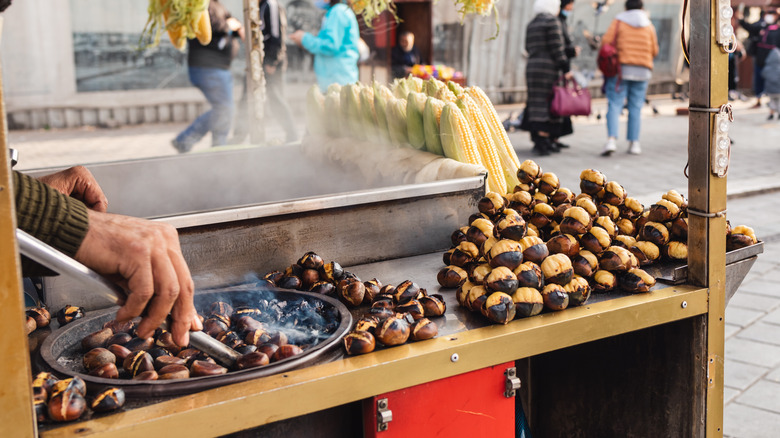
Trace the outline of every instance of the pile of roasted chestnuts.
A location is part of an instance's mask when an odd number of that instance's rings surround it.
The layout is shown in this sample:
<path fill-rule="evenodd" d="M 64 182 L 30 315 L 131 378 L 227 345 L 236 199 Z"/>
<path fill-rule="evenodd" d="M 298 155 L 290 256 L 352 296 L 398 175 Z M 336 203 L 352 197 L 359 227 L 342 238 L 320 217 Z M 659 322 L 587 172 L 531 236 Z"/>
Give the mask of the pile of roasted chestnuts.
<path fill-rule="evenodd" d="M 637 200 L 628 196 L 623 187 L 597 170 L 587 169 L 580 173 L 580 194 L 575 196 L 571 190 L 561 187 L 555 174 L 543 171 L 535 162 L 528 160 L 521 164 L 517 175 L 521 184 L 505 196 L 491 192 L 478 202 L 479 212 L 469 217 L 469 225 L 456 230 L 451 236 L 453 248 L 444 254 L 445 268 L 438 273 L 438 281 L 443 287 L 458 288 L 457 300 L 465 308 L 481 313 L 494 322 L 507 323 L 514 318 L 536 315 L 544 309 L 555 310 L 583 304 L 592 292 L 606 292 L 618 288 L 633 293 L 647 292 L 655 285 L 655 278 L 640 268 L 658 260 L 687 260 L 687 203 L 683 196 L 673 190 L 666 193 L 659 202 L 647 209 Z M 727 230 L 729 250 L 757 243 L 755 236 L 749 227 L 741 226 Z"/>
<path fill-rule="evenodd" d="M 364 354 L 374 351 L 378 344 L 389 347 L 403 344 L 409 340 L 416 341 L 431 339 L 438 334 L 438 326 L 429 318 L 442 316 L 446 310 L 446 303 L 440 294 L 428 294 L 426 290 L 410 280 L 406 280 L 397 286 L 383 285 L 374 279 L 364 284 L 371 298 L 371 306 L 356 323 L 354 329 L 344 337 L 345 350 L 349 355 Z"/>
<path fill-rule="evenodd" d="M 109 388 L 103 390 L 93 397 L 87 397 L 87 387 L 85 381 L 77 377 L 60 380 L 49 372 L 42 372 L 34 377 L 33 384 L 34 407 L 37 420 L 41 422 L 48 420 L 59 422 L 73 421 L 81 417 L 88 407 L 94 412 L 101 413 L 114 411 L 125 405 L 125 394 L 123 390 L 118 388 Z"/>

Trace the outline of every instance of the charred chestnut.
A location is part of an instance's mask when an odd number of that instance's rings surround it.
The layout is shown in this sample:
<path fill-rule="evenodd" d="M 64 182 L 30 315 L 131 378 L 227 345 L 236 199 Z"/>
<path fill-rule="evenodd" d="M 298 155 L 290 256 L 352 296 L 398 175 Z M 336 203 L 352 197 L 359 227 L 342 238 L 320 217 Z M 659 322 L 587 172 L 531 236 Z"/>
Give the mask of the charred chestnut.
<path fill-rule="evenodd" d="M 538 186 L 539 191 L 549 196 L 555 193 L 560 187 L 560 183 L 557 175 L 551 172 L 547 172 L 542 174 Z"/>
<path fill-rule="evenodd" d="M 427 317 L 432 317 L 441 316 L 445 313 L 446 309 L 446 305 L 444 299 L 439 295 L 432 295 L 428 296 L 425 296 L 419 299 L 420 304 L 424 307 L 424 315 Z"/>
<path fill-rule="evenodd" d="M 257 351 L 243 355 L 237 360 L 235 365 L 238 370 L 260 367 L 270 364 L 270 358 L 264 353 Z"/>
<path fill-rule="evenodd" d="M 537 289 L 541 289 L 544 284 L 544 278 L 542 274 L 541 267 L 535 263 L 531 262 L 525 262 L 513 271 L 518 280 L 518 287 L 528 287 Z"/>
<path fill-rule="evenodd" d="M 27 335 L 31 334 L 33 332 L 37 329 L 37 325 L 35 320 L 34 318 L 30 316 L 26 316 L 25 327 L 25 331 Z"/>
<path fill-rule="evenodd" d="M 576 238 L 569 234 L 560 234 L 548 240 L 546 244 L 550 254 L 556 254 L 560 253 L 571 257 L 579 253 L 580 245 Z"/>
<path fill-rule="evenodd" d="M 602 269 L 610 271 L 627 271 L 638 266 L 638 261 L 634 255 L 628 250 L 624 248 L 616 246 L 611 246 L 601 255 L 599 264 Z"/>
<path fill-rule="evenodd" d="M 287 345 L 289 341 L 288 336 L 282 331 L 277 331 L 271 335 L 271 339 L 268 341 L 281 347 L 282 346 Z"/>
<path fill-rule="evenodd" d="M 485 279 L 485 285 L 488 290 L 495 292 L 503 292 L 509 294 L 513 293 L 518 287 L 518 280 L 515 274 L 509 268 L 501 266 L 494 269 L 491 272 Z"/>
<path fill-rule="evenodd" d="M 88 374 L 91 376 L 110 379 L 117 379 L 119 376 L 119 372 L 117 368 L 115 363 L 108 363 L 88 370 Z"/>
<path fill-rule="evenodd" d="M 442 260 L 445 265 L 450 265 L 451 263 L 451 257 L 455 250 L 455 248 L 453 248 L 446 251 L 442 254 Z"/>
<path fill-rule="evenodd" d="M 261 328 L 249 331 L 244 338 L 244 342 L 249 345 L 255 345 L 259 346 L 270 341 L 271 337 L 269 333 L 265 330 Z"/>
<path fill-rule="evenodd" d="M 672 222 L 672 226 L 670 232 L 670 239 L 687 242 L 688 234 L 688 219 L 686 218 L 679 217 Z M 727 245 L 728 247 L 728 240 Z"/>
<path fill-rule="evenodd" d="M 603 200 L 607 203 L 613 205 L 618 206 L 622 204 L 626 198 L 626 192 L 624 188 L 618 183 L 614 181 L 609 181 L 604 188 L 604 196 Z"/>
<path fill-rule="evenodd" d="M 530 193 L 526 191 L 520 191 L 508 195 L 509 205 L 510 208 L 516 210 L 519 214 L 525 218 L 529 216 L 532 210 L 534 204 L 534 200 Z"/>
<path fill-rule="evenodd" d="M 392 308 L 382 307 L 371 307 L 368 312 L 368 315 L 375 317 L 380 321 L 382 321 L 394 315 L 395 313 Z"/>
<path fill-rule="evenodd" d="M 32 317 L 35 321 L 37 328 L 42 328 L 47 326 L 50 324 L 51 318 L 50 312 L 44 307 L 33 307 L 26 311 L 27 316 Z"/>
<path fill-rule="evenodd" d="M 552 221 L 554 217 L 555 213 L 555 209 L 547 203 L 541 202 L 535 205 L 531 214 L 528 220 L 529 222 L 538 228 L 543 228 L 549 225 Z"/>
<path fill-rule="evenodd" d="M 393 295 L 397 304 L 403 304 L 413 299 L 416 299 L 420 293 L 421 289 L 417 284 L 409 280 L 406 280 L 397 286 L 394 295 Z"/>
<path fill-rule="evenodd" d="M 408 340 L 410 333 L 410 327 L 408 322 L 404 319 L 397 316 L 392 316 L 381 322 L 377 328 L 375 336 L 378 341 L 387 346 L 393 346 L 403 344 Z"/>
<path fill-rule="evenodd" d="M 224 318 L 221 318 L 216 316 L 212 316 L 204 320 L 203 325 L 203 331 L 209 335 L 215 337 L 224 332 L 228 330 L 229 324 L 225 322 Z"/>
<path fill-rule="evenodd" d="M 422 318 L 414 323 L 411 327 L 410 332 L 410 338 L 414 341 L 420 341 L 434 338 L 438 333 L 438 326 L 433 322 L 427 318 Z"/>
<path fill-rule="evenodd" d="M 372 303 L 374 299 L 378 296 L 382 288 L 382 283 L 378 279 L 374 278 L 364 282 L 365 291 L 364 300 L 364 304 L 368 304 Z"/>
<path fill-rule="evenodd" d="M 324 265 L 324 261 L 320 256 L 313 252 L 307 252 L 298 260 L 297 264 L 303 267 L 303 268 L 316 270 Z"/>
<path fill-rule="evenodd" d="M 171 356 L 160 356 L 155 358 L 153 363 L 155 370 L 159 370 L 169 365 L 182 365 L 186 367 L 186 361 L 182 358 Z"/>
<path fill-rule="evenodd" d="M 158 380 L 158 373 L 154 370 L 150 370 L 148 371 L 144 371 L 132 377 L 133 380 L 143 381 L 147 381 Z"/>
<path fill-rule="evenodd" d="M 463 307 L 468 307 L 466 303 L 466 299 L 471 289 L 477 285 L 470 281 L 466 281 L 462 286 L 457 289 L 456 294 L 456 300 L 459 305 Z"/>
<path fill-rule="evenodd" d="M 617 221 L 621 215 L 621 209 L 626 207 L 626 205 L 629 205 L 629 200 L 634 198 L 627 198 L 623 205 L 619 208 L 611 204 L 603 203 L 598 204 L 597 209 L 598 217 L 607 217 L 613 221 Z"/>
<path fill-rule="evenodd" d="M 662 199 L 651 206 L 648 213 L 648 220 L 655 222 L 667 222 L 675 220 L 679 217 L 681 212 L 678 206 L 672 202 L 665 199 Z"/>
<path fill-rule="evenodd" d="M 39 387 L 45 394 L 45 398 L 48 399 L 48 396 L 52 394 L 54 385 L 60 380 L 52 374 L 48 372 L 39 372 L 35 377 L 32 384 L 34 390 Z"/>
<path fill-rule="evenodd" d="M 336 283 L 341 280 L 343 275 L 344 271 L 340 264 L 336 262 L 330 262 L 323 265 L 320 269 L 320 275 L 323 280 L 328 281 L 332 283 Z"/>
<path fill-rule="evenodd" d="M 374 351 L 376 344 L 375 336 L 371 332 L 360 330 L 356 330 L 349 333 L 344 337 L 344 344 L 346 352 L 351 355 L 365 354 Z"/>
<path fill-rule="evenodd" d="M 489 263 L 492 268 L 505 267 L 511 271 L 517 268 L 523 261 L 523 252 L 520 243 L 512 240 L 504 239 L 499 241 L 491 247 L 489 254 Z"/>
<path fill-rule="evenodd" d="M 488 216 L 492 217 L 502 212 L 506 206 L 508 202 L 501 194 L 490 191 L 483 198 L 478 201 L 477 206 L 480 212 Z"/>
<path fill-rule="evenodd" d="M 597 195 L 606 185 L 606 176 L 601 172 L 594 169 L 586 169 L 581 172 L 580 177 L 580 187 L 581 191 L 593 196 Z"/>
<path fill-rule="evenodd" d="M 654 243 L 647 241 L 637 241 L 635 245 L 629 248 L 629 251 L 635 256 L 638 261 L 640 266 L 644 266 L 652 263 L 660 257 L 660 250 Z"/>
<path fill-rule="evenodd" d="M 541 265 L 541 269 L 545 280 L 545 284 L 552 283 L 563 285 L 567 284 L 571 279 L 573 275 L 573 270 L 570 259 L 566 256 L 562 254 L 555 254 L 546 258 Z"/>
<path fill-rule="evenodd" d="M 269 359 L 273 357 L 276 352 L 279 348 L 279 346 L 275 344 L 271 343 L 267 343 L 258 346 L 258 350 L 256 351 L 266 354 L 269 358 Z"/>
<path fill-rule="evenodd" d="M 133 376 L 135 376 L 145 371 L 155 370 L 152 357 L 145 351 L 140 350 L 132 353 L 126 357 L 123 363 L 123 368 Z"/>
<path fill-rule="evenodd" d="M 515 318 L 516 308 L 511 296 L 502 292 L 494 292 L 490 294 L 482 305 L 481 312 L 483 315 L 492 321 L 501 324 L 506 324 Z"/>
<path fill-rule="evenodd" d="M 591 251 L 585 250 L 581 250 L 579 253 L 571 258 L 572 266 L 575 274 L 588 278 L 590 278 L 598 269 L 598 258 Z"/>
<path fill-rule="evenodd" d="M 234 327 L 237 332 L 246 332 L 254 330 L 263 329 L 264 325 L 257 320 L 249 316 L 242 316 L 236 321 Z"/>
<path fill-rule="evenodd" d="M 665 225 L 657 222 L 649 221 L 639 230 L 639 236 L 640 240 L 644 240 L 652 242 L 659 247 L 669 243 L 669 232 Z"/>
<path fill-rule="evenodd" d="M 209 362 L 210 361 L 195 360 L 190 367 L 190 376 L 195 377 L 207 376 L 220 375 L 227 373 L 227 369 L 215 363 Z"/>
<path fill-rule="evenodd" d="M 56 315 L 58 322 L 61 326 L 65 325 L 73 321 L 84 317 L 85 310 L 81 307 L 69 305 L 67 305 L 59 310 Z"/>
<path fill-rule="evenodd" d="M 485 241 L 491 237 L 493 237 L 495 232 L 493 223 L 488 219 L 480 218 L 473 221 L 469 227 L 466 234 L 467 236 L 467 241 L 473 243 L 476 247 L 480 247 Z M 457 247 L 460 248 L 461 244 Z"/>
<path fill-rule="evenodd" d="M 289 358 L 293 356 L 302 354 L 303 352 L 302 348 L 296 345 L 288 344 L 284 345 L 281 345 L 278 350 L 274 353 L 273 360 L 274 362 Z"/>
<path fill-rule="evenodd" d="M 264 275 L 263 279 L 269 281 L 275 285 L 277 285 L 282 278 L 284 277 L 284 273 L 280 271 L 276 270 L 274 270 Z"/>
<path fill-rule="evenodd" d="M 463 284 L 468 278 L 466 271 L 459 267 L 452 265 L 441 269 L 437 275 L 437 280 L 442 287 L 449 288 L 456 288 Z"/>
<path fill-rule="evenodd" d="M 366 290 L 364 284 L 357 279 L 342 279 L 336 288 L 338 296 L 347 304 L 353 307 L 358 307 L 364 300 Z"/>
<path fill-rule="evenodd" d="M 397 312 L 410 314 L 414 320 L 418 320 L 424 317 L 424 309 L 421 303 L 417 300 L 414 299 L 402 304 L 397 305 L 395 309 Z"/>
<path fill-rule="evenodd" d="M 457 246 L 460 242 L 466 241 L 467 239 L 466 233 L 468 229 L 468 227 L 461 227 L 453 232 L 451 235 L 450 239 L 453 246 Z"/>
<path fill-rule="evenodd" d="M 726 242 L 727 244 L 727 251 L 731 251 L 746 247 L 757 243 L 758 241 L 754 231 L 751 227 L 741 225 L 733 228 L 731 232 L 727 236 Z"/>
<path fill-rule="evenodd" d="M 210 304 L 208 314 L 211 315 L 218 315 L 226 318 L 229 325 L 230 318 L 234 311 L 233 307 L 229 304 L 222 301 L 218 301 Z"/>
<path fill-rule="evenodd" d="M 634 293 L 643 293 L 648 292 L 654 286 L 656 281 L 654 277 L 641 269 L 636 268 L 618 275 L 617 280 L 618 286 L 622 289 Z"/>
<path fill-rule="evenodd" d="M 542 310 L 544 306 L 544 301 L 542 295 L 537 289 L 528 287 L 523 287 L 517 289 L 511 296 L 516 308 L 516 316 L 525 317 L 533 316 L 539 314 Z"/>
<path fill-rule="evenodd" d="M 593 227 L 586 233 L 581 236 L 580 241 L 582 248 L 596 255 L 600 255 L 610 247 L 612 243 L 612 239 L 609 234 L 604 228 L 598 227 Z"/>
<path fill-rule="evenodd" d="M 558 284 L 547 284 L 541 292 L 543 298 L 544 306 L 553 311 L 562 310 L 568 307 L 569 301 L 569 294 L 565 291 L 564 287 Z"/>
<path fill-rule="evenodd" d="M 530 160 L 525 160 L 520 166 L 517 173 L 518 180 L 522 183 L 529 184 L 533 182 L 542 176 L 542 169 L 534 161 Z"/>
<path fill-rule="evenodd" d="M 103 391 L 94 398 L 91 403 L 90 406 L 93 411 L 101 413 L 114 411 L 123 407 L 125 403 L 125 392 L 119 388 L 110 388 Z"/>
<path fill-rule="evenodd" d="M 162 348 L 168 351 L 172 355 L 176 355 L 181 351 L 181 347 L 177 345 L 173 339 L 173 335 L 167 331 L 162 331 L 156 338 L 154 345 L 158 347 Z"/>
<path fill-rule="evenodd" d="M 253 344 L 244 344 L 236 347 L 234 349 L 238 354 L 244 355 L 257 351 L 257 346 Z"/>
<path fill-rule="evenodd" d="M 518 241 L 525 237 L 527 228 L 525 221 L 519 213 L 512 209 L 506 209 L 501 217 L 496 224 L 495 231 L 497 236 L 502 239 L 508 239 Z"/>
<path fill-rule="evenodd" d="M 583 277 L 575 275 L 569 283 L 564 286 L 564 290 L 569 294 L 569 306 L 579 306 L 585 303 L 588 299 L 591 292 L 591 288 L 587 280 Z"/>
<path fill-rule="evenodd" d="M 58 422 L 72 421 L 78 419 L 86 409 L 86 401 L 83 394 L 75 390 L 64 390 L 52 396 L 48 403 L 48 412 L 51 419 Z"/>
<path fill-rule="evenodd" d="M 335 294 L 336 288 L 333 283 L 326 281 L 320 281 L 310 286 L 309 292 L 317 293 L 325 295 L 331 296 Z"/>
<path fill-rule="evenodd" d="M 116 363 L 116 356 L 108 350 L 104 348 L 94 348 L 86 353 L 83 357 L 82 360 L 84 367 L 89 371 L 103 366 L 103 365 Z"/>
<path fill-rule="evenodd" d="M 593 279 L 593 292 L 599 292 L 597 293 L 612 291 L 617 285 L 617 280 L 615 276 L 611 272 L 604 270 L 599 270 L 594 274 Z"/>
<path fill-rule="evenodd" d="M 304 269 L 301 273 L 300 277 L 303 291 L 312 288 L 310 287 L 320 281 L 320 275 L 318 271 L 313 269 Z"/>
<path fill-rule="evenodd" d="M 544 259 L 549 255 L 549 251 L 545 243 L 541 238 L 533 236 L 527 236 L 519 242 L 523 253 L 523 259 L 540 265 Z"/>
<path fill-rule="evenodd" d="M 134 337 L 123 346 L 133 352 L 142 350 L 145 351 L 151 349 L 154 345 L 154 338 L 142 338 Z"/>
<path fill-rule="evenodd" d="M 87 392 L 86 384 L 83 379 L 77 376 L 74 377 L 57 381 L 52 387 L 50 394 L 52 396 L 65 391 L 74 391 L 79 393 L 85 396 Z"/>
<path fill-rule="evenodd" d="M 278 287 L 285 289 L 300 290 L 303 286 L 302 280 L 298 277 L 294 275 L 286 275 L 277 283 Z"/>
<path fill-rule="evenodd" d="M 480 297 L 486 296 L 488 292 L 485 286 L 480 285 L 471 287 L 468 292 L 464 299 L 464 303 L 466 308 L 470 310 L 479 312 L 480 310 L 481 303 L 477 304 Z"/>
<path fill-rule="evenodd" d="M 564 204 L 571 204 L 574 200 L 574 195 L 569 188 L 562 187 L 557 190 L 554 194 L 550 196 L 550 201 L 553 205 L 558 206 Z"/>
<path fill-rule="evenodd" d="M 560 225 L 560 229 L 562 233 L 577 235 L 584 234 L 590 230 L 592 226 L 592 218 L 584 208 L 575 206 L 570 208 L 565 211 L 563 220 Z"/>
<path fill-rule="evenodd" d="M 369 315 L 365 315 L 359 320 L 357 322 L 354 328 L 355 331 L 363 331 L 371 333 L 375 333 L 374 332 L 379 323 L 379 319 L 373 316 Z"/>
<path fill-rule="evenodd" d="M 477 261 L 481 255 L 477 245 L 471 242 L 467 241 L 459 244 L 454 250 L 450 256 L 450 264 L 463 268 L 468 264 Z"/>
<path fill-rule="evenodd" d="M 487 263 L 476 265 L 471 265 L 468 276 L 468 280 L 475 284 L 483 284 L 486 277 L 489 275 L 493 268 Z"/>

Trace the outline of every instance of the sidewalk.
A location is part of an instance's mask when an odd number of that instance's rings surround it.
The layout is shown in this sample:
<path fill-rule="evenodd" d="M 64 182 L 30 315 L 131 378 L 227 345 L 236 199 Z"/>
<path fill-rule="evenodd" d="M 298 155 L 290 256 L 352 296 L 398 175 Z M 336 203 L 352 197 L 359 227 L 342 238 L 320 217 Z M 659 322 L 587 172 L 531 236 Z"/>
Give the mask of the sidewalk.
<path fill-rule="evenodd" d="M 768 109 L 750 109 L 751 102 L 734 102 L 735 121 L 730 134 L 734 141 L 728 178 L 728 218 L 732 225 L 747 225 L 754 228 L 759 239 L 765 241 L 765 249 L 729 305 L 726 314 L 725 409 L 724 434 L 728 437 L 752 438 L 775 437 L 780 429 L 780 285 L 780 194 L 774 192 L 780 191 L 780 121 L 766 121 Z M 514 132 L 509 135 L 521 160 L 534 159 L 544 170 L 556 173 L 564 186 L 577 191 L 580 171 L 587 168 L 600 169 L 609 179 L 620 182 L 629 194 L 648 206 L 659 199 L 662 193 L 672 188 L 687 196 L 689 192 L 684 171 L 687 161 L 688 117 L 675 115 L 677 107 L 687 107 L 687 103 L 653 95 L 651 102 L 659 110 L 656 116 L 648 105 L 643 116 L 641 140 L 643 155 L 626 155 L 627 141 L 619 141 L 618 151 L 606 159 L 599 156 L 606 138 L 605 118 L 576 118 L 574 135 L 561 139 L 572 147 L 548 157 L 533 157 L 528 132 Z M 125 127 L 113 130 L 84 129 L 43 131 L 9 131 L 10 144 L 21 152 L 17 170 L 142 158 L 176 154 L 169 141 L 184 127 L 182 123 Z M 497 108 L 503 120 L 511 113 L 518 114 L 523 106 L 512 105 Z M 284 135 L 271 120 L 266 137 L 271 141 Z M 594 114 L 606 113 L 606 101 L 594 100 Z M 195 146 L 195 151 L 206 151 L 209 146 L 207 139 Z M 625 119 L 621 124 L 621 135 L 625 135 Z"/>

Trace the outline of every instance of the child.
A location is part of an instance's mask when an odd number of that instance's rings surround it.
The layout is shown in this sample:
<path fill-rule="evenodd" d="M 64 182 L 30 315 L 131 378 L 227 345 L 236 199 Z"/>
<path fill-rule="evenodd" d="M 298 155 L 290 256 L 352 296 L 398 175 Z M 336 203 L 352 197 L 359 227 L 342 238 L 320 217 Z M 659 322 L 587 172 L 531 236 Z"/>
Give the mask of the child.
<path fill-rule="evenodd" d="M 761 73 L 765 82 L 765 92 L 771 101 L 769 103 L 770 113 L 768 120 L 774 119 L 776 112 L 780 121 L 780 48 L 775 47 L 767 57 Z"/>

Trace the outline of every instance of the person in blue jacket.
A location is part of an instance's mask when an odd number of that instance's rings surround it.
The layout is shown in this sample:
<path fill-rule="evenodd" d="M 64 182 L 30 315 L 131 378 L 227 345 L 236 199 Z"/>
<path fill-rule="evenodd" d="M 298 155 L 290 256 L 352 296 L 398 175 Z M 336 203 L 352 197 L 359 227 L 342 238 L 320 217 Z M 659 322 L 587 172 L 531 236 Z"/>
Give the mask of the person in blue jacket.
<path fill-rule="evenodd" d="M 358 66 L 359 54 L 358 43 L 360 38 L 358 23 L 355 15 L 351 8 L 340 0 L 315 0 L 315 4 L 326 11 L 321 28 L 316 36 L 310 33 L 299 30 L 289 36 L 289 40 L 302 47 L 314 55 L 314 69 L 320 89 L 325 92 L 330 84 L 336 83 L 343 85 L 358 82 Z"/>

